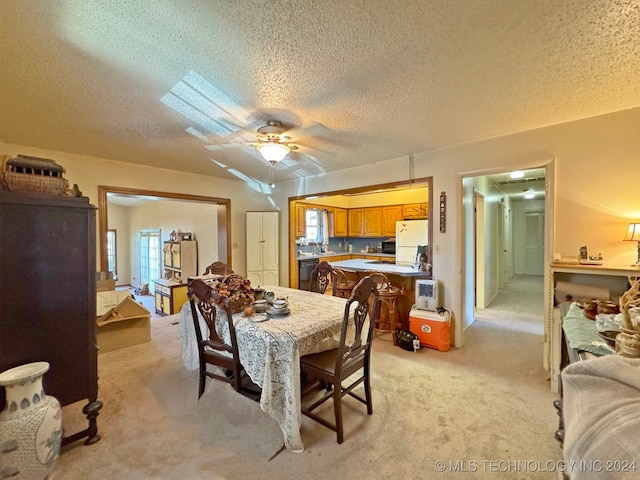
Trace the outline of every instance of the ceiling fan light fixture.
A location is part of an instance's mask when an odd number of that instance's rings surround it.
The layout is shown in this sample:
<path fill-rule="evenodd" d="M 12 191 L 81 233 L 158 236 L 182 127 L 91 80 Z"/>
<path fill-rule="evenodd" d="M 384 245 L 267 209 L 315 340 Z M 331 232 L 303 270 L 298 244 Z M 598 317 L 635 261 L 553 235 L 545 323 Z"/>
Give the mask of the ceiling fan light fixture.
<path fill-rule="evenodd" d="M 290 152 L 290 148 L 286 145 L 281 143 L 273 142 L 268 142 L 264 143 L 260 143 L 256 147 L 264 159 L 272 163 L 276 163 L 280 161 Z"/>

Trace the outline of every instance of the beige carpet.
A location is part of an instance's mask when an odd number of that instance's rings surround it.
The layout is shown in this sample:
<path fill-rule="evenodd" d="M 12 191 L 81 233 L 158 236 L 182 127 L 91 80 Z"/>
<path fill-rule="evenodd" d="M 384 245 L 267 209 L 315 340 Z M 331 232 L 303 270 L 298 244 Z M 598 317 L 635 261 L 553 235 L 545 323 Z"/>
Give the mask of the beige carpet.
<path fill-rule="evenodd" d="M 197 376 L 185 371 L 179 358 L 178 327 L 163 319 L 153 320 L 153 342 L 100 355 L 100 398 L 105 405 L 98 421 L 102 440 L 93 446 L 75 445 L 61 455 L 53 477 L 57 480 L 94 479 L 319 479 L 334 478 L 357 479 L 432 479 L 476 478 L 551 479 L 558 475 L 548 467 L 561 459 L 561 448 L 553 437 L 558 418 L 551 404 L 557 395 L 551 393 L 542 365 L 542 306 L 542 278 L 534 277 L 517 280 L 525 283 L 510 291 L 500 310 L 479 312 L 479 319 L 465 334 L 465 347 L 444 352 L 426 349 L 413 354 L 392 346 L 388 335 L 377 336 L 374 343 L 373 370 L 374 415 L 367 416 L 363 406 L 356 401 L 345 400 L 345 442 L 338 446 L 335 433 L 303 416 L 302 436 L 306 449 L 298 455 L 284 450 L 268 461 L 271 453 L 283 443 L 277 426 L 255 403 L 240 396 L 227 397 L 220 382 L 210 382 L 201 402 L 197 404 Z M 217 407 L 207 412 L 203 400 L 212 401 L 217 392 L 226 415 L 217 417 Z M 517 303 L 524 304 L 532 297 L 540 299 L 518 314 Z M 436 472 L 436 461 L 445 461 L 445 472 Z"/>

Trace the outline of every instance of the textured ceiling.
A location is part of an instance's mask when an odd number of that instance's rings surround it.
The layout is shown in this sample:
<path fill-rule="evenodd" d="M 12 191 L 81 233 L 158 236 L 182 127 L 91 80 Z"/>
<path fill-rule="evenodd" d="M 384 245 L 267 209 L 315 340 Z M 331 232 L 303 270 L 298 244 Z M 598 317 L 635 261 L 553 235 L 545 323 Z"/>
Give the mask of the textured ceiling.
<path fill-rule="evenodd" d="M 291 137 L 301 145 L 274 172 L 276 182 L 304 175 L 315 174 L 607 113 L 640 105 L 640 3 L 636 0 L 399 0 L 247 1 L 3 0 L 0 5 L 3 27 L 0 33 L 0 141 L 114 159 L 215 176 L 270 181 L 269 168 L 252 147 L 236 144 L 254 140 L 253 132 L 271 118 L 295 128 Z"/>

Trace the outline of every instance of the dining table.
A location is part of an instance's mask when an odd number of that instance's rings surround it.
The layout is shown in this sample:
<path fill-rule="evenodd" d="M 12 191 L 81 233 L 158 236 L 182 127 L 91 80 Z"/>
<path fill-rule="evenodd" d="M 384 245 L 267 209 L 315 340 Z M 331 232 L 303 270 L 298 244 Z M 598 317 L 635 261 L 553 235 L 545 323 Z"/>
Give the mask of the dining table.
<path fill-rule="evenodd" d="M 261 388 L 260 407 L 278 422 L 284 436 L 284 444 L 288 451 L 299 453 L 304 450 L 301 434 L 301 395 L 300 356 L 329 350 L 338 347 L 347 299 L 279 286 L 264 286 L 265 291 L 274 293 L 275 298 L 286 298 L 290 314 L 268 316 L 266 320 L 257 315 L 247 317 L 244 313 L 234 313 L 233 317 L 236 333 L 240 362 L 252 381 Z M 186 302 L 180 310 L 179 336 L 181 341 L 181 356 L 186 369 L 193 370 L 199 368 L 197 344 L 190 303 Z M 225 340 L 229 341 L 228 327 L 219 310 L 216 326 Z M 208 327 L 198 312 L 203 337 L 208 336 Z"/>

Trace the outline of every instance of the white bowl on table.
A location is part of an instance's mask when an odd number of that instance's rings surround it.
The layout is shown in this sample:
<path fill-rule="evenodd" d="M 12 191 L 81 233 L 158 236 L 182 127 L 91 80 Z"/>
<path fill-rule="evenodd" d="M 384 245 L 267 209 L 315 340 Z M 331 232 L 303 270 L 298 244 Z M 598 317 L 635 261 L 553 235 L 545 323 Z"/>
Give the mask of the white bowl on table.
<path fill-rule="evenodd" d="M 272 303 L 273 307 L 278 308 L 282 308 L 286 307 L 287 303 L 287 300 L 284 298 L 275 298 Z"/>

